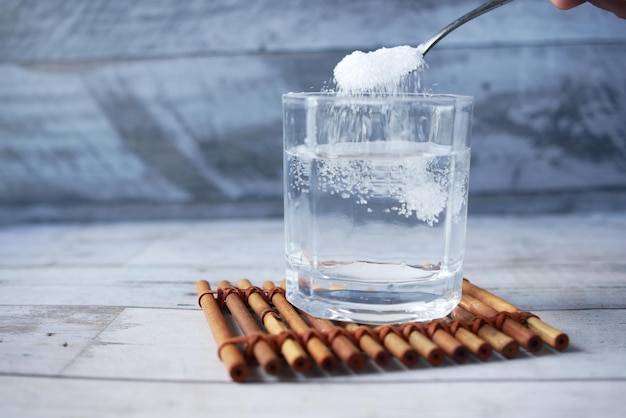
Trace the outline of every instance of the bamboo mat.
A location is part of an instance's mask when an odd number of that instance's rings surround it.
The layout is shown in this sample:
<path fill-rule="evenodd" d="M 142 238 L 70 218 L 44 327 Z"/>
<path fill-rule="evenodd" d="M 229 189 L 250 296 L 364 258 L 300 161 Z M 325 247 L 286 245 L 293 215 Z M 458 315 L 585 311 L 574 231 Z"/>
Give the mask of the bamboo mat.
<path fill-rule="evenodd" d="M 376 326 L 331 321 L 313 317 L 297 309 L 288 302 L 283 289 L 265 281 L 262 287 L 253 286 L 247 279 L 241 279 L 235 286 L 223 280 L 214 291 L 206 280 L 197 281 L 196 287 L 199 302 L 217 345 L 217 354 L 235 382 L 243 382 L 247 379 L 250 367 L 261 367 L 268 374 L 277 375 L 284 366 L 298 372 L 305 372 L 312 367 L 318 367 L 326 371 L 333 371 L 341 362 L 356 372 L 371 361 L 384 368 L 396 360 L 410 369 L 422 358 L 433 366 L 439 366 L 447 357 L 458 363 L 462 363 L 472 356 L 484 361 L 495 354 L 507 359 L 515 358 L 521 349 L 534 354 L 547 345 L 558 351 L 566 350 L 570 338 L 532 313 L 523 310 L 466 280 L 463 281 L 463 295 L 460 304 L 448 317 L 432 321 Z M 233 333 L 229 319 L 233 319 L 239 330 L 238 334 Z"/>

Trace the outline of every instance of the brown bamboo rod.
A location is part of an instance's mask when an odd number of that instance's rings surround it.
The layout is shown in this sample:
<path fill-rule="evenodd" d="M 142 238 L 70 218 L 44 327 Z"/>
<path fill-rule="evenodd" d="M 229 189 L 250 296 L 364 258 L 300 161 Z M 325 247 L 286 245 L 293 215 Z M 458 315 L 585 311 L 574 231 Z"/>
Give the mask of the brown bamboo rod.
<path fill-rule="evenodd" d="M 509 318 L 507 318 L 502 321 L 501 331 L 513 338 L 526 349 L 531 352 L 535 352 L 541 349 L 543 342 L 541 338 L 519 323 Z M 464 294 L 459 304 L 464 309 L 480 317 L 487 319 L 492 319 L 496 317 L 498 311 L 479 300 L 467 294 Z"/>
<path fill-rule="evenodd" d="M 246 306 L 238 294 L 231 293 L 225 297 L 225 303 L 238 324 L 244 335 L 251 337 L 255 335 L 263 332 L 249 312 Z M 261 339 L 253 345 L 252 350 L 254 356 L 263 369 L 269 374 L 277 374 L 280 368 L 280 360 L 273 348 L 267 341 Z M 217 287 L 223 290 L 232 286 L 228 281 L 220 281 Z"/>
<path fill-rule="evenodd" d="M 487 360 L 493 354 L 493 349 L 490 344 L 469 330 L 463 327 L 461 322 L 450 321 L 446 321 L 452 335 L 460 342 L 475 356 L 481 360 Z"/>
<path fill-rule="evenodd" d="M 434 343 L 438 346 L 450 357 L 455 361 L 461 363 L 465 361 L 469 357 L 469 353 L 467 347 L 449 333 L 443 329 L 438 329 L 432 333 L 431 338 Z"/>
<path fill-rule="evenodd" d="M 258 293 L 251 293 L 248 297 L 248 304 L 260 319 L 267 330 L 274 335 L 280 335 L 289 332 L 287 326 L 275 315 L 273 310 L 262 295 Z M 290 367 L 299 372 L 303 372 L 309 369 L 310 363 L 308 355 L 299 343 L 292 337 L 286 337 L 280 347 L 281 352 Z M 237 283 L 238 287 L 244 290 L 253 287 L 252 283 L 246 279 L 240 279 Z"/>
<path fill-rule="evenodd" d="M 343 325 L 345 329 L 353 335 L 358 343 L 360 348 L 364 352 L 381 367 L 386 367 L 391 360 L 391 356 L 380 343 L 365 330 L 373 331 L 366 325 L 360 325 L 353 323 L 345 323 Z"/>
<path fill-rule="evenodd" d="M 248 376 L 248 370 L 246 362 L 241 352 L 236 344 L 226 342 L 233 338 L 220 308 L 214 298 L 208 281 L 201 280 L 196 283 L 199 304 L 203 311 L 217 346 L 220 347 L 218 354 L 227 369 L 229 374 L 234 381 L 241 382 L 245 381 Z"/>
<path fill-rule="evenodd" d="M 274 293 L 271 297 L 271 302 L 276 308 L 290 327 L 305 343 L 306 349 L 317 364 L 324 370 L 330 371 L 336 368 L 337 364 L 337 360 L 326 344 L 319 338 L 311 333 L 312 328 L 305 322 L 295 309 L 286 299 L 283 293 Z M 269 290 L 275 287 L 274 283 L 270 281 L 263 282 L 263 289 Z"/>
<path fill-rule="evenodd" d="M 561 351 L 566 349 L 569 344 L 569 339 L 568 335 L 535 317 L 529 317 L 526 322 L 529 329 L 540 337 L 546 343 L 556 349 Z"/>
<path fill-rule="evenodd" d="M 394 333 L 389 333 L 384 339 L 383 343 L 387 349 L 407 367 L 413 367 L 419 360 L 419 356 L 416 350 L 409 345 L 402 337 Z"/>
<path fill-rule="evenodd" d="M 558 350 L 563 350 L 567 348 L 569 344 L 569 339 L 568 335 L 535 317 L 529 317 L 526 321 L 528 328 L 541 338 L 547 344 Z M 480 300 L 498 311 L 515 312 L 522 312 L 518 307 L 491 293 L 473 284 L 466 279 L 463 279 L 463 293 Z"/>
<path fill-rule="evenodd" d="M 329 342 L 337 356 L 350 368 L 355 371 L 362 369 L 365 365 L 365 358 L 357 347 L 344 335 L 338 334 L 334 338 L 330 338 Z M 330 336 L 330 334 L 336 327 L 333 323 L 328 320 L 314 317 L 306 312 L 302 312 L 302 314 L 312 326 L 324 335 Z"/>
<path fill-rule="evenodd" d="M 496 351 L 500 353 L 506 358 L 510 359 L 515 357 L 519 351 L 519 344 L 516 340 L 492 327 L 485 321 L 481 321 L 475 332 L 481 338 L 490 344 Z M 452 318 L 468 324 L 481 319 L 462 308 L 458 306 L 452 312 Z"/>
<path fill-rule="evenodd" d="M 412 347 L 433 366 L 439 366 L 444 360 L 445 354 L 441 348 L 434 343 L 434 342 L 421 332 L 410 326 L 411 324 L 406 324 L 409 326 L 403 326 L 402 330 L 410 346 Z"/>
<path fill-rule="evenodd" d="M 403 363 L 407 367 L 412 367 L 419 361 L 419 354 L 405 339 L 398 335 L 396 327 L 389 325 L 384 326 L 380 326 L 375 329 L 378 333 L 383 342 L 384 347 L 395 357 Z M 387 327 L 391 327 L 388 330 Z"/>

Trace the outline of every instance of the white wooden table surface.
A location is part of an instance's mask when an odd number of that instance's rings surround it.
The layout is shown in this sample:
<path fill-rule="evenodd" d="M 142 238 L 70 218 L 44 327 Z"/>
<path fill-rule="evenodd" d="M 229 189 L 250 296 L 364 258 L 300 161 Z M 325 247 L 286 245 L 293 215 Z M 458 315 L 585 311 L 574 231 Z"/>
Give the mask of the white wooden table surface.
<path fill-rule="evenodd" d="M 349 417 L 454 416 L 519 417 L 551 416 L 584 417 L 621 416 L 626 390 L 626 212 L 517 218 L 507 217 L 469 217 L 466 275 L 471 281 L 538 315 L 570 336 L 571 346 L 560 354 L 547 348 L 534 355 L 523 351 L 511 361 L 495 355 L 485 363 L 472 358 L 462 365 L 448 361 L 436 368 L 422 360 L 410 370 L 396 362 L 383 370 L 372 365 L 356 373 L 343 368 L 329 374 L 316 369 L 302 375 L 285 370 L 280 376 L 269 376 L 254 367 L 246 384 L 232 383 L 216 353 L 216 347 L 202 312 L 196 304 L 195 281 L 248 278 L 255 284 L 282 278 L 282 221 L 272 220 L 91 224 L 85 225 L 47 224 L 0 227 L 0 417 L 195 416 Z"/>

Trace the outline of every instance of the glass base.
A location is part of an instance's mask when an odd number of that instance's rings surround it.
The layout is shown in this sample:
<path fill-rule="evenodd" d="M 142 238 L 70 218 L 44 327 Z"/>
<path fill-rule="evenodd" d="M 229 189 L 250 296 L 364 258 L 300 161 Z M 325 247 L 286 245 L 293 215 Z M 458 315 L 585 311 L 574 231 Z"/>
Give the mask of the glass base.
<path fill-rule="evenodd" d="M 335 280 L 331 286 L 320 286 L 320 281 L 305 277 L 287 269 L 286 292 L 288 301 L 298 308 L 315 317 L 340 321 L 377 325 L 427 321 L 444 317 L 450 313 L 458 304 L 461 298 L 462 276 L 461 270 L 449 277 L 409 283 L 404 282 L 398 290 L 387 284 L 380 290 L 370 282 L 366 289 L 348 285 L 337 286 Z"/>

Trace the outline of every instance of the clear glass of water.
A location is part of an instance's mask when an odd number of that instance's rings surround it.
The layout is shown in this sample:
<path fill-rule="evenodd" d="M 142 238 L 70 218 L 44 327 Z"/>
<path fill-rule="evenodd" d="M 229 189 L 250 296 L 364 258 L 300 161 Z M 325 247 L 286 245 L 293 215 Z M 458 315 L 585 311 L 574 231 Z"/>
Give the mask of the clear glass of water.
<path fill-rule="evenodd" d="M 290 93 L 283 96 L 284 159 L 284 211 L 287 298 L 295 306 L 316 317 L 371 324 L 384 324 L 428 320 L 445 316 L 458 304 L 461 294 L 469 177 L 471 124 L 473 98 L 464 96 L 415 94 L 344 96 L 333 93 Z"/>

